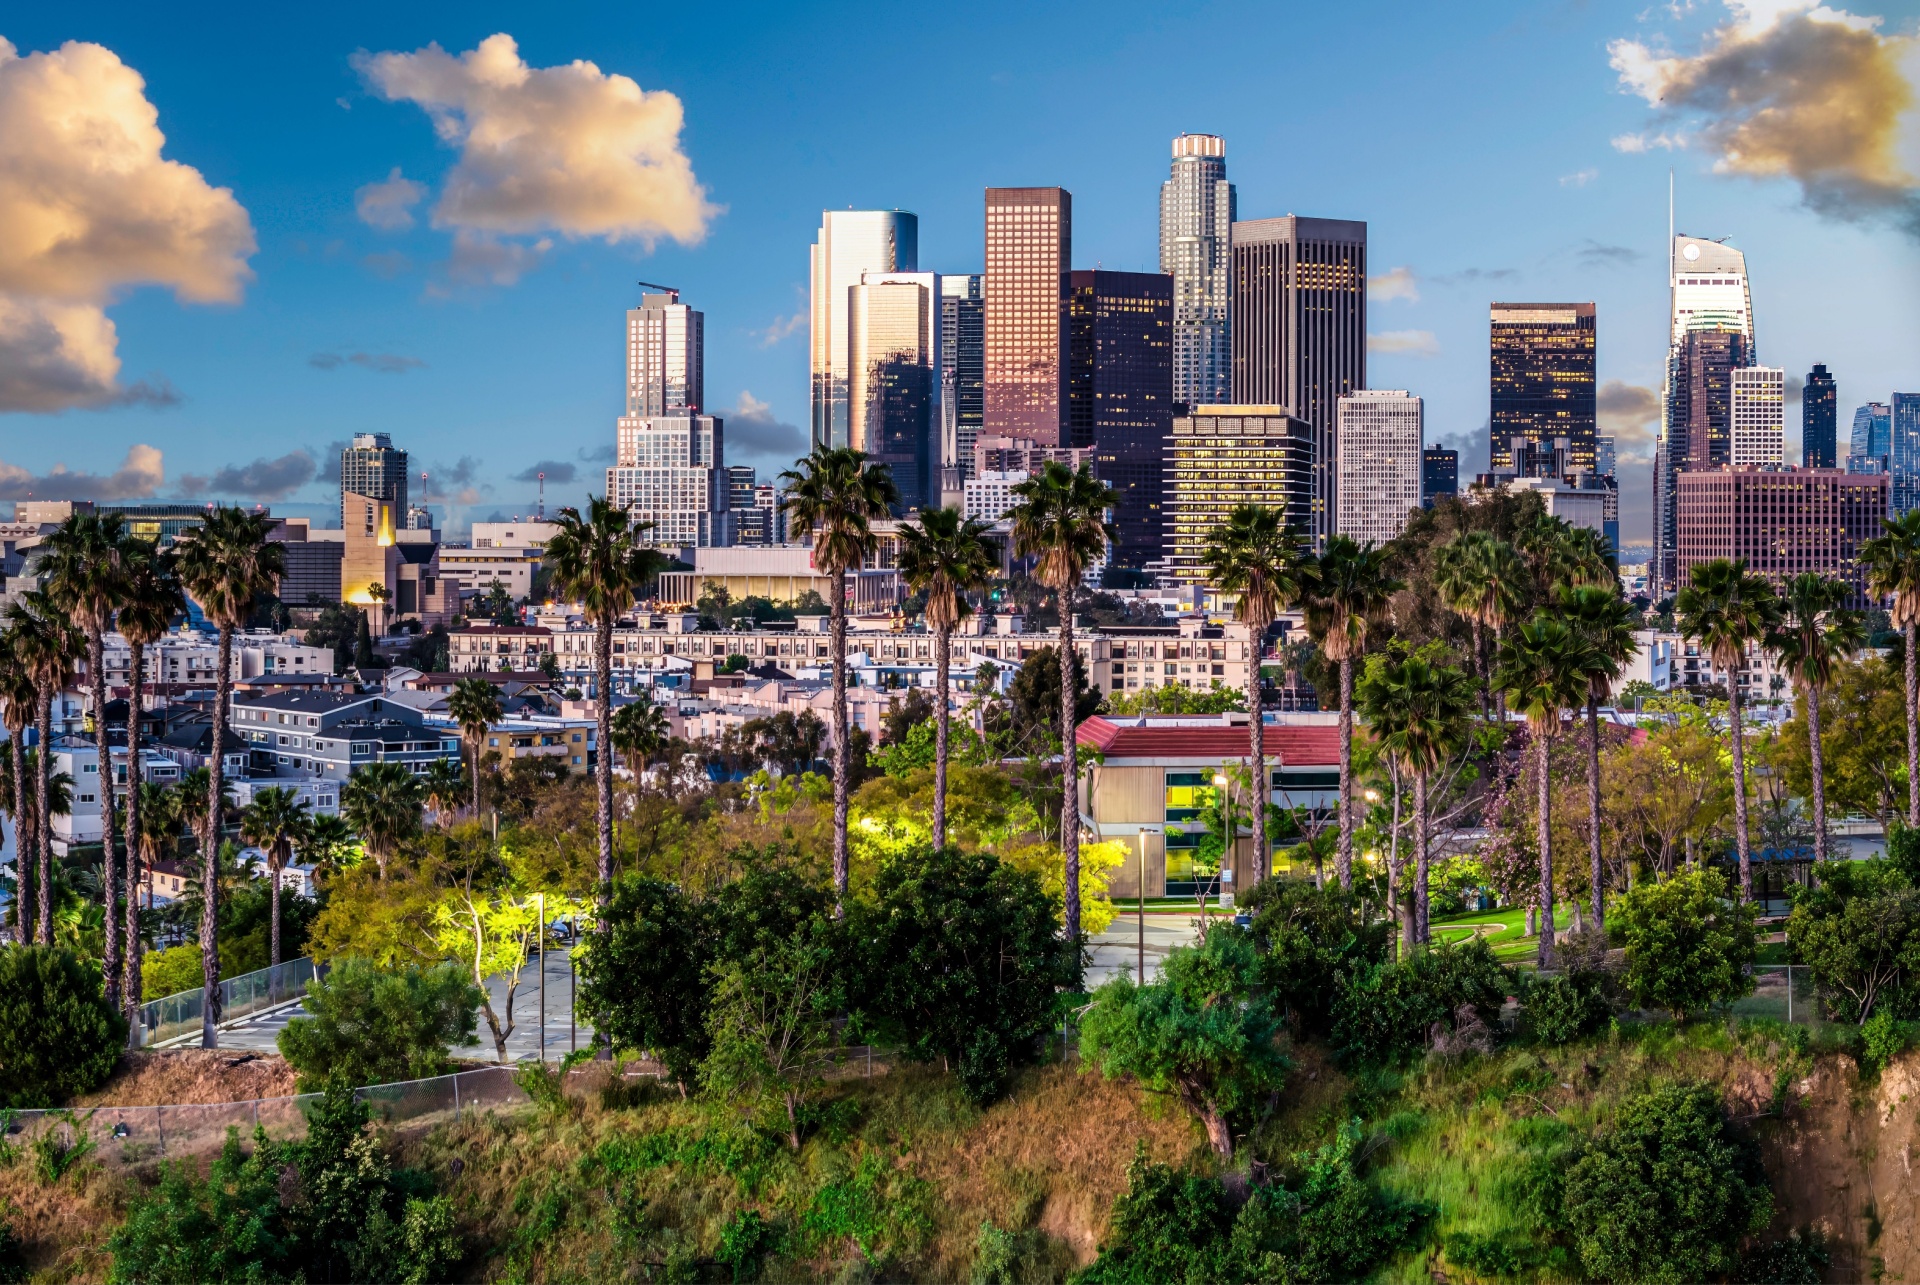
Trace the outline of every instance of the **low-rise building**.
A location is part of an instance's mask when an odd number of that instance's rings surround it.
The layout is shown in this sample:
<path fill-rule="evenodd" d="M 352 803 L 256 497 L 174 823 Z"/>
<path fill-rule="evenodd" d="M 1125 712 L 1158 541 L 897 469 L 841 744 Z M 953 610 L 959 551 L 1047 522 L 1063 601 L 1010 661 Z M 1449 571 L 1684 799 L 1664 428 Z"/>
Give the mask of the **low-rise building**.
<path fill-rule="evenodd" d="M 482 757 L 498 757 L 504 767 L 519 759 L 550 758 L 562 760 L 573 773 L 586 773 L 595 767 L 597 750 L 597 725 L 595 720 L 538 715 L 523 712 L 491 725 L 482 741 Z M 457 738 L 459 730 L 448 723 L 445 730 Z"/>
<path fill-rule="evenodd" d="M 511 626 L 477 624 L 451 633 L 449 637 L 449 669 L 456 673 L 504 670 L 515 671 L 534 671 L 540 669 L 544 657 L 555 654 L 555 636 L 552 630 L 537 625 Z M 589 647 L 584 668 L 592 668 L 591 652 Z M 590 640 L 593 631 L 587 629 L 586 634 Z"/>
<path fill-rule="evenodd" d="M 264 694 L 235 693 L 231 705 L 232 730 L 248 748 L 248 774 L 257 777 L 313 777 L 342 782 L 365 765 L 382 761 L 404 762 L 418 775 L 435 759 L 459 759 L 458 736 L 423 724 L 422 712 L 381 692 L 294 691 Z"/>
<path fill-rule="evenodd" d="M 534 577 L 540 566 L 541 554 L 538 549 L 476 546 L 467 548 L 442 546 L 439 551 L 439 573 L 465 593 L 488 592 L 497 581 L 516 602 L 530 597 Z"/>
<path fill-rule="evenodd" d="M 334 675 L 336 659 L 331 648 L 309 646 L 295 636 L 277 634 L 270 630 L 250 630 L 233 637 L 233 679 L 237 682 L 278 675 Z M 219 651 L 218 641 L 190 628 L 179 629 L 145 648 L 143 657 L 144 683 L 149 690 L 162 691 L 212 687 L 216 683 Z M 110 633 L 103 640 L 103 664 L 109 688 L 122 695 L 131 688 L 131 649 L 122 634 Z"/>
<path fill-rule="evenodd" d="M 72 848 L 102 843 L 104 824 L 104 807 L 97 748 L 91 741 L 55 740 L 52 771 L 66 774 L 73 783 L 67 815 L 53 816 L 53 847 L 63 856 Z M 180 766 L 156 751 L 143 747 L 141 757 L 146 782 L 164 785 L 176 784 L 183 774 Z M 125 808 L 128 792 L 126 779 L 128 752 L 124 744 L 110 749 L 116 807 Z"/>

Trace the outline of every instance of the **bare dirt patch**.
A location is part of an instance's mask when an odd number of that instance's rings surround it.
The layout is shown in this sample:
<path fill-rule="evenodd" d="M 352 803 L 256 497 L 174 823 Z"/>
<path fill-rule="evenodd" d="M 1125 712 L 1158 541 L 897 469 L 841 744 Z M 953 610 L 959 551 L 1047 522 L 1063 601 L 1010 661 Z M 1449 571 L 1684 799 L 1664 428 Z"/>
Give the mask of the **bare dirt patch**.
<path fill-rule="evenodd" d="M 222 1050 L 186 1049 L 127 1053 L 113 1077 L 98 1091 L 76 1099 L 76 1107 L 227 1103 L 285 1096 L 295 1093 L 295 1072 L 279 1055 Z"/>

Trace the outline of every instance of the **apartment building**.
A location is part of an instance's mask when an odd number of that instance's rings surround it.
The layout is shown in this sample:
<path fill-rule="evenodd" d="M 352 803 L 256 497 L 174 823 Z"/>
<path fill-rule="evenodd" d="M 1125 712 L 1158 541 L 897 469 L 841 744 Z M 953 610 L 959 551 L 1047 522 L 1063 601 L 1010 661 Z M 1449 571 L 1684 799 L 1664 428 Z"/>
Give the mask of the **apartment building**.
<path fill-rule="evenodd" d="M 248 747 L 248 774 L 258 777 L 311 776 L 342 782 L 369 763 L 388 761 L 404 763 L 418 775 L 435 759 L 460 759 L 460 743 L 457 733 L 423 725 L 422 713 L 379 692 L 349 693 L 310 690 L 268 693 L 234 693 L 231 704 L 232 729 Z"/>
<path fill-rule="evenodd" d="M 556 654 L 556 635 L 553 630 L 539 626 L 473 625 L 451 633 L 449 640 L 449 667 L 453 673 L 472 673 L 502 670 L 525 672 L 539 669 L 545 656 Z M 592 668 L 591 645 L 585 649 L 585 668 Z M 590 641 L 593 630 L 582 631 Z"/>

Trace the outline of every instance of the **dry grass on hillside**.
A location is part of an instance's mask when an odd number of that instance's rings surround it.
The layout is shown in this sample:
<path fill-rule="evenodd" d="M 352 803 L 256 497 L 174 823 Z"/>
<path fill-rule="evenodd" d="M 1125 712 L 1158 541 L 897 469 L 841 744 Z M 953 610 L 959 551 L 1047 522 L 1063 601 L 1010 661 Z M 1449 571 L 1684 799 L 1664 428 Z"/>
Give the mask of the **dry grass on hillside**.
<path fill-rule="evenodd" d="M 276 1054 L 223 1050 L 181 1049 L 127 1053 L 112 1078 L 98 1090 L 75 1100 L 75 1107 L 224 1103 L 293 1095 L 296 1073 Z"/>

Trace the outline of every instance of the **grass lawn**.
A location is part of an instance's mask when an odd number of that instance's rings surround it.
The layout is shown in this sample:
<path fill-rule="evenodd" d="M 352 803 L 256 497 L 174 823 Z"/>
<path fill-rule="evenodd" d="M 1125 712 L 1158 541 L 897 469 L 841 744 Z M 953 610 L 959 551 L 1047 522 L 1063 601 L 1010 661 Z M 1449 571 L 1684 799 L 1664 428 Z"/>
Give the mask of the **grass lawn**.
<path fill-rule="evenodd" d="M 1531 962 L 1537 954 L 1538 938 L 1525 936 L 1526 908 L 1522 905 L 1436 919 L 1431 926 L 1434 940 L 1460 944 L 1477 935 L 1487 939 L 1496 957 L 1505 962 Z M 1572 907 L 1569 902 L 1556 903 L 1556 928 L 1564 929 L 1571 925 Z"/>

